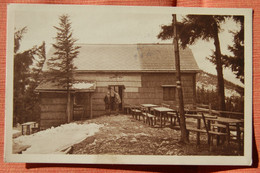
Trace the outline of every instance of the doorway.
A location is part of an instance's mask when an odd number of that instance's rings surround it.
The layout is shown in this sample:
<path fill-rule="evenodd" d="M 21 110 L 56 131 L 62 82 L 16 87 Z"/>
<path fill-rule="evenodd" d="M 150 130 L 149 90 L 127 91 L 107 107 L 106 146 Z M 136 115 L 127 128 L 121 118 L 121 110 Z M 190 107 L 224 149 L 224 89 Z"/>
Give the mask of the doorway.
<path fill-rule="evenodd" d="M 83 92 L 76 92 L 74 95 L 73 100 L 74 98 L 73 105 L 73 120 L 81 120 L 86 119 L 91 117 L 91 100 L 91 93 Z"/>
<path fill-rule="evenodd" d="M 110 90 L 111 100 L 110 104 L 112 105 L 110 105 L 111 111 L 115 111 L 116 110 L 115 103 L 115 95 L 113 91 L 117 92 L 119 94 L 121 101 L 122 102 L 118 105 L 119 107 L 119 111 L 122 111 L 123 105 L 123 92 L 125 88 L 124 85 L 109 85 L 108 87 Z"/>

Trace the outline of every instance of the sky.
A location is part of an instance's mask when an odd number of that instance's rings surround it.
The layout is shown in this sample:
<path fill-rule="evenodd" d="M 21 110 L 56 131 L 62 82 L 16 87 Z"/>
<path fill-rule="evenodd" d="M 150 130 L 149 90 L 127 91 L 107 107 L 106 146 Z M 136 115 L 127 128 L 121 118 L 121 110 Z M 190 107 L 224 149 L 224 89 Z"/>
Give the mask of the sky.
<path fill-rule="evenodd" d="M 73 35 L 74 38 L 78 39 L 77 43 L 100 44 L 124 44 L 147 43 L 172 43 L 172 40 L 163 41 L 156 38 L 161 30 L 161 25 L 167 25 L 171 23 L 173 13 L 177 12 L 177 20 L 181 20 L 182 16 L 184 16 L 186 11 L 180 10 L 172 10 L 164 7 L 156 8 L 148 8 L 140 7 L 136 8 L 132 7 L 125 8 L 119 7 L 108 8 L 103 6 L 99 7 L 87 6 L 53 6 L 42 5 L 40 6 L 24 6 L 17 8 L 13 11 L 14 15 L 14 26 L 17 30 L 27 26 L 27 32 L 24 36 L 21 45 L 20 51 L 29 49 L 35 45 L 39 45 L 44 41 L 46 42 L 47 50 L 51 47 L 51 43 L 55 43 L 56 29 L 52 26 L 59 26 L 59 16 L 63 14 L 68 14 L 72 23 Z M 209 73 L 216 74 L 215 66 L 205 58 L 211 55 L 214 46 L 212 41 L 207 42 L 207 41 L 198 40 L 194 45 L 189 46 L 191 49 L 198 65 L 201 69 Z M 219 35 L 222 54 L 232 54 L 227 50 L 227 46 L 233 44 L 232 39 L 232 34 L 228 31 L 233 30 L 238 30 L 239 26 L 231 20 L 227 20 L 222 26 L 222 31 Z M 224 71 L 224 78 L 236 84 L 243 86 L 243 85 L 230 70 L 225 68 Z"/>

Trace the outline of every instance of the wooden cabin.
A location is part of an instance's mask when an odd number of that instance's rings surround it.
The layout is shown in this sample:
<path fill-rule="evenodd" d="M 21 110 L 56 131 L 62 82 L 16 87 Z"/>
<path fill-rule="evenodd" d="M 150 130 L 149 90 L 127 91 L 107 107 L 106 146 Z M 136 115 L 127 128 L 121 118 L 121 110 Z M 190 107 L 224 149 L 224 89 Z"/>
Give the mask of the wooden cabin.
<path fill-rule="evenodd" d="M 128 104 L 135 105 L 146 103 L 159 104 L 166 103 L 174 106 L 178 104 L 176 85 L 174 47 L 170 44 L 81 44 L 80 54 L 74 61 L 76 68 L 74 75 L 75 83 L 71 89 L 71 97 L 73 101 L 71 103 L 72 116 L 69 121 L 85 119 L 94 117 L 104 115 L 105 111 L 104 97 L 108 91 L 114 90 L 118 92 L 121 98 L 122 102 L 119 106 L 119 110 L 123 110 L 124 106 Z M 68 121 L 66 114 L 66 93 L 65 89 L 51 83 L 42 83 L 35 89 L 40 95 L 41 114 L 40 123 L 41 129 L 45 129 L 53 126 L 57 126 Z M 190 49 L 180 50 L 180 58 L 183 92 L 185 105 L 193 105 L 196 101 L 196 73 L 200 71 L 198 66 Z M 52 48 L 46 57 L 50 57 L 53 54 L 54 50 Z"/>

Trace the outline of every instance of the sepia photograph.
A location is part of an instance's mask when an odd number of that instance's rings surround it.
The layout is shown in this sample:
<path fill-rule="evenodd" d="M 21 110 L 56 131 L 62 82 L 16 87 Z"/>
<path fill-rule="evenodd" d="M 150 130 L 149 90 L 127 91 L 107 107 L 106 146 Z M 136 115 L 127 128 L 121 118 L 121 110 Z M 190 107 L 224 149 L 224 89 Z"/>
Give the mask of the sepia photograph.
<path fill-rule="evenodd" d="M 5 132 L 5 162 L 45 163 L 148 164 L 181 165 L 251 165 L 252 159 L 252 9 L 187 8 L 157 7 L 66 5 L 9 4 L 7 14 L 7 60 Z"/>

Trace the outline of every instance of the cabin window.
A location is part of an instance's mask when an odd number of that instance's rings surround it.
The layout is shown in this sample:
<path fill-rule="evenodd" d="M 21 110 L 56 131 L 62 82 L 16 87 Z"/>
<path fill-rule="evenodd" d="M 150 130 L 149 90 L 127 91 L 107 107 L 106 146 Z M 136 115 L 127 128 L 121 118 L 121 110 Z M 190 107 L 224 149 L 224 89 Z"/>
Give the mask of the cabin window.
<path fill-rule="evenodd" d="M 175 101 L 176 99 L 176 86 L 174 85 L 165 85 L 161 86 L 163 87 L 163 100 L 166 101 Z"/>

